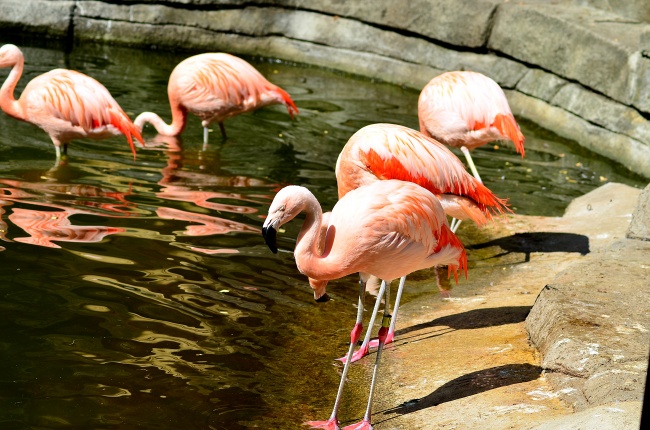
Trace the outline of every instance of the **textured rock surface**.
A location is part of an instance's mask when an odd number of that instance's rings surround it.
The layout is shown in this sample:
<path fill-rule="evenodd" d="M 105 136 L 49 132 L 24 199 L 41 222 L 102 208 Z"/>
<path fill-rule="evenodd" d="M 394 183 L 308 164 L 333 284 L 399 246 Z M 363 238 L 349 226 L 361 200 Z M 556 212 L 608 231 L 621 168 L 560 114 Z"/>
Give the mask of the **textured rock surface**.
<path fill-rule="evenodd" d="M 252 0 L 245 2 L 233 0 L 147 0 L 126 4 L 110 1 L 74 0 L 3 0 L 0 4 L 0 39 L 4 34 L 15 40 L 28 34 L 45 35 L 71 41 L 91 41 L 190 51 L 229 51 L 242 54 L 271 56 L 336 69 L 418 89 L 422 88 L 432 77 L 446 70 L 469 69 L 488 74 L 507 90 L 513 112 L 601 154 L 618 161 L 634 172 L 650 177 L 650 71 L 650 7 L 647 1 L 561 0 L 528 0 L 513 2 L 505 0 L 363 1 Z"/>
<path fill-rule="evenodd" d="M 627 232 L 627 237 L 631 239 L 638 239 L 650 241 L 650 185 L 648 185 L 640 195 L 638 204 L 633 214 L 632 221 Z"/>

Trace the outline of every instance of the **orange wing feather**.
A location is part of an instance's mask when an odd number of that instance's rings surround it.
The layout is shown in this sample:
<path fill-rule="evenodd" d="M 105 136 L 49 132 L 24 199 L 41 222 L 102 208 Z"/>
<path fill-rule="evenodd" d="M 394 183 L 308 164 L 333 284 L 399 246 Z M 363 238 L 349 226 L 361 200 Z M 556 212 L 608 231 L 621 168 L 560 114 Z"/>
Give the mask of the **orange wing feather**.
<path fill-rule="evenodd" d="M 446 145 L 458 147 L 464 146 L 471 149 L 495 140 L 508 139 L 513 142 L 518 152 L 524 155 L 524 138 L 512 113 L 504 92 L 495 81 L 480 73 L 467 71 L 454 71 L 435 76 L 423 89 L 418 100 L 418 115 L 422 132 L 437 139 Z"/>
<path fill-rule="evenodd" d="M 48 132 L 48 116 L 67 122 L 74 127 L 79 127 L 89 134 L 98 133 L 104 128 L 111 125 L 126 137 L 135 158 L 136 154 L 132 137 L 144 143 L 142 136 L 137 128 L 104 86 L 94 79 L 79 72 L 61 69 L 56 69 L 34 79 L 28 84 L 23 93 L 23 97 L 27 103 L 26 109 L 31 113 L 29 118 Z"/>
<path fill-rule="evenodd" d="M 498 198 L 486 187 L 469 174 L 460 160 L 442 144 L 414 130 L 394 124 L 375 124 L 362 128 L 352 136 L 342 151 L 337 162 L 336 173 L 340 198 L 351 190 L 375 180 L 396 179 L 416 183 L 436 195 L 450 194 L 471 199 L 487 219 L 491 219 L 492 213 L 501 213 L 509 211 L 506 200 Z M 470 215 L 474 221 L 480 224 L 485 222 L 485 218 L 474 215 Z"/>

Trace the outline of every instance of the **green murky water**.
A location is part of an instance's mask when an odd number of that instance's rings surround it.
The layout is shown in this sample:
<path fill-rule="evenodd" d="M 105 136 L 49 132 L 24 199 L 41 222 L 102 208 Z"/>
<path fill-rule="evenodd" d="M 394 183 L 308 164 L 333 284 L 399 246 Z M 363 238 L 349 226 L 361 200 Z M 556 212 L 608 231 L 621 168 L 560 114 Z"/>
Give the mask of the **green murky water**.
<path fill-rule="evenodd" d="M 222 142 L 217 128 L 208 147 L 203 149 L 200 122 L 192 117 L 181 141 L 156 139 L 150 128 L 135 163 L 124 138 L 72 142 L 67 164 L 54 169 L 54 149 L 47 135 L 38 129 L 0 114 L 0 428 L 188 429 L 299 428 L 304 420 L 328 417 L 339 377 L 332 360 L 344 353 L 355 312 L 356 278 L 350 277 L 330 284 L 331 302 L 317 305 L 288 252 L 275 256 L 265 247 L 259 231 L 274 192 L 287 183 L 308 186 L 329 210 L 337 199 L 333 165 L 346 140 L 362 126 L 377 122 L 393 122 L 417 128 L 417 92 L 313 68 L 259 59 L 250 59 L 265 76 L 291 93 L 301 112 L 292 122 L 283 107 L 271 107 L 227 121 L 228 141 Z M 569 201 L 611 180 L 642 187 L 645 182 L 570 142 L 561 141 L 525 123 L 526 157 L 523 161 L 509 144 L 475 150 L 475 161 L 487 186 L 510 201 L 517 213 L 560 216 Z M 166 85 L 171 68 L 186 56 L 91 46 L 77 47 L 70 53 L 49 49 L 24 48 L 27 66 L 18 91 L 33 77 L 57 66 L 86 72 L 104 84 L 131 117 L 150 109 L 169 119 Z M 359 417 L 363 400 L 355 401 L 347 394 L 341 419 Z M 300 224 L 292 223 L 280 240 L 281 249 L 291 250 Z M 0 78 L 3 82 L 9 70 L 2 69 Z"/>

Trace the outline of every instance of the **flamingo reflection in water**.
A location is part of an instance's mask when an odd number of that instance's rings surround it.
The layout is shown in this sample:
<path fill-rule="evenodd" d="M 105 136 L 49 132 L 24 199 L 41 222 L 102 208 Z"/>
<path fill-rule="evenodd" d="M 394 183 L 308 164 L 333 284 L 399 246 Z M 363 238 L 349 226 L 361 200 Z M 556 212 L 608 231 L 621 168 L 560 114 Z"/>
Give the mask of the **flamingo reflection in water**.
<path fill-rule="evenodd" d="M 70 209 L 66 209 L 55 211 L 45 211 L 32 209 L 14 208 L 12 214 L 8 217 L 10 221 L 24 230 L 30 237 L 15 237 L 14 241 L 53 248 L 61 248 L 53 242 L 98 242 L 108 235 L 125 232 L 124 228 L 101 226 L 80 226 L 72 224 L 70 220 L 70 216 L 81 214 L 92 214 L 92 212 Z"/>
<path fill-rule="evenodd" d="M 105 190 L 101 188 L 87 185 L 71 185 L 47 183 L 33 183 L 14 180 L 0 179 L 0 190 L 3 196 L 0 205 L 7 206 L 17 202 L 37 205 L 41 207 L 51 208 L 52 210 L 31 209 L 14 207 L 6 218 L 27 233 L 28 237 L 14 237 L 13 241 L 53 248 L 61 248 L 55 242 L 98 242 L 108 235 L 125 232 L 124 228 L 101 226 L 79 226 L 72 223 L 70 218 L 74 215 L 86 215 L 120 217 L 127 217 L 125 193 Z M 58 195 L 65 196 L 65 201 L 58 203 L 44 202 L 43 196 L 53 197 Z M 9 228 L 4 219 L 0 225 L 3 231 L 0 237 L 6 241 L 12 241 L 6 237 Z M 75 200 L 74 204 L 82 208 L 69 207 L 71 196 L 87 198 Z M 3 207 L 0 215 L 6 212 Z M 117 204 L 112 201 L 117 200 Z"/>
<path fill-rule="evenodd" d="M 179 137 L 159 135 L 151 141 L 147 141 L 147 150 L 164 149 L 167 157 L 167 164 L 161 171 L 162 177 L 158 183 L 162 188 L 155 196 L 166 201 L 186 202 L 211 211 L 248 215 L 257 213 L 257 209 L 245 203 L 259 204 L 258 201 L 244 197 L 241 193 L 233 193 L 210 191 L 205 190 L 212 188 L 230 188 L 273 187 L 273 185 L 256 178 L 243 176 L 208 173 L 183 168 L 183 148 L 182 141 Z M 259 228 L 230 219 L 217 217 L 203 213 L 206 211 L 194 211 L 165 206 L 161 206 L 155 211 L 159 218 L 184 221 L 191 223 L 180 235 L 185 236 L 205 236 L 235 232 L 240 232 L 260 234 Z M 193 250 L 205 253 L 215 253 L 219 250 L 192 247 Z M 243 201 L 241 205 L 217 202 L 213 200 Z"/>

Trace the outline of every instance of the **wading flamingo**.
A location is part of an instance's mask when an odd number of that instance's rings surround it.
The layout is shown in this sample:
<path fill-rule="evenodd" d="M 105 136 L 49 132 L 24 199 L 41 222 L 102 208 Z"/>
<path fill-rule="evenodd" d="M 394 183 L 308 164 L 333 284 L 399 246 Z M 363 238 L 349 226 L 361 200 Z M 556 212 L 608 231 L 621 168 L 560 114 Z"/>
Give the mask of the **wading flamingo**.
<path fill-rule="evenodd" d="M 38 76 L 30 81 L 22 92 L 18 101 L 14 97 L 14 91 L 23 71 L 25 58 L 19 48 L 11 44 L 0 47 L 0 68 L 13 67 L 0 90 L 0 108 L 9 116 L 35 125 L 47 132 L 56 148 L 57 165 L 61 159 L 61 146 L 63 154 L 67 154 L 67 147 L 70 141 L 81 138 L 101 139 L 120 134 L 125 135 L 135 158 L 136 154 L 132 137 L 144 143 L 139 131 L 104 86 L 91 77 L 72 70 L 56 69 Z"/>
<path fill-rule="evenodd" d="M 410 182 L 395 180 L 377 181 L 350 191 L 337 202 L 327 219 L 327 226 L 322 225 L 323 213 L 320 205 L 312 193 L 304 187 L 288 186 L 279 191 L 272 202 L 262 230 L 266 243 L 273 252 L 277 253 L 276 234 L 279 228 L 302 212 L 306 212 L 306 217 L 297 239 L 294 255 L 299 271 L 309 277 L 315 299 L 326 298 L 326 282 L 359 272 L 360 282 L 356 323 L 351 333 L 351 341 L 331 417 L 325 421 L 311 421 L 306 424 L 315 428 L 338 429 L 338 412 L 342 393 L 354 348 L 361 335 L 366 282 L 371 275 L 382 279 L 379 297 L 383 295 L 390 280 L 402 277 L 414 271 L 438 265 L 447 265 L 456 277 L 458 269 L 467 272 L 465 251 L 461 242 L 451 231 L 439 200 L 426 189 Z M 370 389 L 368 405 L 363 421 L 349 427 L 370 429 L 372 401 L 381 352 L 390 322 L 386 307 L 379 337 L 378 353 Z"/>
<path fill-rule="evenodd" d="M 157 114 L 150 112 L 141 113 L 135 120 L 136 126 L 142 129 L 146 123 L 152 124 L 160 135 L 177 136 L 184 130 L 189 112 L 199 117 L 204 128 L 204 145 L 208 142 L 208 128 L 211 122 L 218 122 L 224 139 L 227 136 L 223 122 L 230 117 L 255 110 L 262 107 L 275 104 L 284 104 L 291 118 L 298 113 L 298 109 L 287 92 L 267 80 L 251 65 L 241 58 L 225 53 L 205 53 L 187 58 L 178 64 L 171 73 L 168 84 L 168 94 L 172 116 L 172 122 L 169 126 Z"/>
<path fill-rule="evenodd" d="M 339 199 L 355 188 L 381 180 L 394 179 L 412 182 L 425 188 L 438 197 L 446 214 L 458 220 L 470 219 L 480 225 L 487 223 L 493 215 L 508 211 L 505 201 L 497 197 L 477 179 L 468 173 L 460 159 L 441 143 L 417 131 L 400 125 L 390 124 L 373 124 L 362 128 L 351 137 L 339 155 L 336 166 L 336 174 Z M 352 357 L 353 362 L 367 355 L 370 346 L 376 346 L 374 342 L 370 344 L 370 334 L 378 308 L 376 305 L 367 333 L 361 346 Z M 394 331 L 397 318 L 397 309 L 395 309 L 385 344 L 392 343 L 394 336 Z M 398 307 L 403 290 L 405 279 L 401 279 L 395 301 Z M 452 223 L 452 232 L 457 226 Z M 373 279 L 370 283 L 375 284 L 377 279 Z"/>
<path fill-rule="evenodd" d="M 433 78 L 421 91 L 418 102 L 418 112 L 420 131 L 446 145 L 460 148 L 464 154 L 472 172 L 477 179 L 481 180 L 469 151 L 495 140 L 511 140 L 514 144 L 517 152 L 524 156 L 524 137 L 512 113 L 503 90 L 494 80 L 480 73 L 468 71 L 454 71 L 441 74 Z"/>

